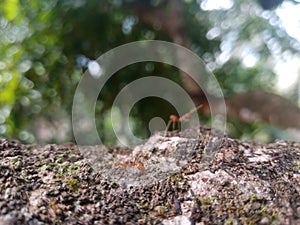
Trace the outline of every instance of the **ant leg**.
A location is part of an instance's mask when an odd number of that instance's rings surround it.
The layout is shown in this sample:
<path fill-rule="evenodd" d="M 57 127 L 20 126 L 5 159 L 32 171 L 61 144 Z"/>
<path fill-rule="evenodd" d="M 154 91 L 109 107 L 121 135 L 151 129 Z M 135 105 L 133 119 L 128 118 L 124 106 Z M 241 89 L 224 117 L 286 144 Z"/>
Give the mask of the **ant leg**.
<path fill-rule="evenodd" d="M 167 133 L 168 130 L 172 122 L 173 121 L 169 120 L 165 130 L 164 136 L 166 137 Z"/>

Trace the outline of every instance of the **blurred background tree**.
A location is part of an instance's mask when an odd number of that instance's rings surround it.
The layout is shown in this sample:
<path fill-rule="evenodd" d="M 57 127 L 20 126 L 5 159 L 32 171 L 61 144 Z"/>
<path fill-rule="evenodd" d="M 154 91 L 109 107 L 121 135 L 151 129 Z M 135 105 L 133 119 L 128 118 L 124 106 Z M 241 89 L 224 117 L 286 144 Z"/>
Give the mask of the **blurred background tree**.
<path fill-rule="evenodd" d="M 300 45 L 298 40 L 288 35 L 275 11 L 269 11 L 283 2 L 276 0 L 267 5 L 263 1 L 229 0 L 220 2 L 213 0 L 118 0 L 107 1 L 103 0 L 55 0 L 43 1 L 3 0 L 0 4 L 0 137 L 16 138 L 26 143 L 39 142 L 59 142 L 73 141 L 71 121 L 71 110 L 74 92 L 83 73 L 100 55 L 113 48 L 129 42 L 141 40 L 163 40 L 175 42 L 189 48 L 201 57 L 216 76 L 224 92 L 228 109 L 228 133 L 234 137 L 251 140 L 266 142 L 279 138 L 297 138 L 294 134 L 300 127 L 300 111 L 298 107 L 298 82 L 282 97 L 276 87 L 276 66 L 278 62 L 283 62 L 299 57 Z M 207 104 L 205 95 L 199 90 L 195 94 L 182 74 L 174 68 L 160 63 L 146 62 L 131 65 L 121 70 L 112 77 L 100 93 L 96 108 L 97 124 L 100 136 L 108 144 L 116 144 L 110 116 L 112 111 L 115 118 L 121 120 L 118 110 L 111 107 L 115 97 L 122 88 L 132 81 L 141 77 L 160 74 L 182 85 L 197 103 Z M 149 135 L 148 122 L 155 116 L 161 117 L 167 122 L 170 114 L 175 114 L 173 107 L 163 99 L 147 98 L 136 104 L 132 110 L 132 124 L 134 132 L 143 137 Z M 209 114 L 209 108 L 205 106 L 201 115 Z M 294 131 L 293 135 L 286 129 Z"/>

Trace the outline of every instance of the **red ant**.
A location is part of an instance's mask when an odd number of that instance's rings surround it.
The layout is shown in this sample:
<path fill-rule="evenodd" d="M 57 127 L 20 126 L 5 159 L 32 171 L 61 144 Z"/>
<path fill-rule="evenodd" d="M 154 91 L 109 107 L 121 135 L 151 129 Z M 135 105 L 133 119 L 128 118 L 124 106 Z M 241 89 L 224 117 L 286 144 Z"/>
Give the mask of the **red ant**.
<path fill-rule="evenodd" d="M 183 121 L 188 121 L 190 119 L 191 115 L 191 114 L 200 109 L 203 105 L 201 105 L 203 104 L 199 105 L 187 113 L 182 116 L 183 117 L 178 117 L 175 115 L 170 115 L 168 124 L 167 125 L 165 132 L 165 137 L 166 135 L 166 134 L 171 124 L 173 124 L 173 130 L 175 130 L 175 126 L 177 122 L 179 129 L 180 127 L 180 123 L 185 122 Z"/>
<path fill-rule="evenodd" d="M 115 168 L 116 167 L 120 167 L 121 166 L 124 170 L 127 167 L 137 167 L 139 170 L 144 171 L 145 169 L 144 165 L 140 160 L 140 155 L 139 155 L 135 157 L 133 163 L 131 160 L 127 160 L 122 162 L 118 162 L 114 163 Z"/>

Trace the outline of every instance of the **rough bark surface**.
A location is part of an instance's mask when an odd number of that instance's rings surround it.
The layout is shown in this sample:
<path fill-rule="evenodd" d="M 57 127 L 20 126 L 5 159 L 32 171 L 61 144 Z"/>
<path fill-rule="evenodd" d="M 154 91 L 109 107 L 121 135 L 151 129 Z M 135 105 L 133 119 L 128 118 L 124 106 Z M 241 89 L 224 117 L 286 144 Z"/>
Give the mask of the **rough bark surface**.
<path fill-rule="evenodd" d="M 266 145 L 241 142 L 227 137 L 223 137 L 205 127 L 201 127 L 180 132 L 170 132 L 165 136 L 161 133 L 156 133 L 146 144 L 132 148 L 94 146 L 80 147 L 80 152 L 75 144 L 62 145 L 30 146 L 7 140 L 0 140 L 0 225 L 13 224 L 300 224 L 300 143 L 280 141 Z M 101 150 L 113 162 L 91 167 L 87 155 Z M 204 154 L 212 143 L 217 145 L 210 157 L 203 160 Z M 123 174 L 130 182 L 122 180 Z M 133 181 L 136 176 L 137 182 Z M 116 180 L 114 176 L 121 179 Z"/>

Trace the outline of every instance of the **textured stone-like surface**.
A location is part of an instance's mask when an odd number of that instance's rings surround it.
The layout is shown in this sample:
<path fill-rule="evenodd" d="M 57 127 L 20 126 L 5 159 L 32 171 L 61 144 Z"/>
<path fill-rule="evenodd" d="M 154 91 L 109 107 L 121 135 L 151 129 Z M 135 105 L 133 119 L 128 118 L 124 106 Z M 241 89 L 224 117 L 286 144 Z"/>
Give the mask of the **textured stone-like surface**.
<path fill-rule="evenodd" d="M 300 224 L 300 143 L 282 141 L 266 145 L 243 143 L 226 137 L 221 138 L 207 128 L 191 129 L 182 132 L 171 132 L 165 137 L 158 133 L 144 145 L 132 149 L 116 147 L 92 146 L 80 147 L 80 153 L 76 145 L 64 145 L 28 146 L 5 140 L 0 141 L 0 225 L 9 224 Z M 218 143 L 211 160 L 201 160 L 208 144 L 208 139 Z M 88 162 L 93 162 L 87 157 L 101 148 L 102 152 L 97 158 L 104 157 L 105 164 L 92 167 Z M 122 177 L 122 175 L 133 174 L 131 183 L 119 182 L 110 175 Z M 117 166 L 116 162 L 123 162 L 121 165 L 134 165 L 138 162 L 143 163 L 144 170 L 135 166 Z M 177 167 L 159 168 L 165 166 L 173 161 Z M 133 163 L 136 156 L 140 156 L 135 164 L 123 163 L 128 162 Z M 138 176 L 138 182 L 133 181 Z M 94 163 L 98 161 L 96 156 Z"/>

